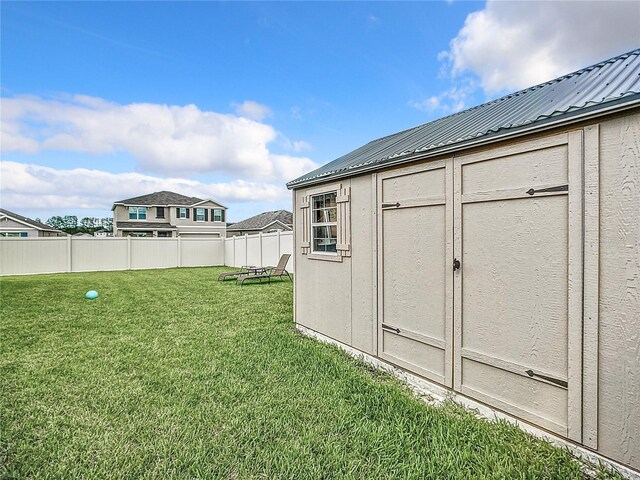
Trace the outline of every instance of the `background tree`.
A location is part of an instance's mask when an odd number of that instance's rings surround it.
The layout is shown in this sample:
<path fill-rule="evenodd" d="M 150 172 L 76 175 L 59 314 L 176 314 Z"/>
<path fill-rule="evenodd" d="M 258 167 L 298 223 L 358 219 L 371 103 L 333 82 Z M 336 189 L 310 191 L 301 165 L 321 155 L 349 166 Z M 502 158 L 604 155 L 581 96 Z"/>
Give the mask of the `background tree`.
<path fill-rule="evenodd" d="M 93 231 L 97 229 L 95 219 L 92 217 L 85 217 L 80 220 L 79 229 L 87 233 L 93 233 Z"/>
<path fill-rule="evenodd" d="M 111 217 L 105 217 L 101 219 L 102 228 L 103 228 L 108 231 L 113 231 L 113 218 Z"/>
<path fill-rule="evenodd" d="M 60 216 L 53 216 L 46 221 L 47 224 L 53 228 L 61 230 L 65 228 L 64 221 L 62 217 Z"/>

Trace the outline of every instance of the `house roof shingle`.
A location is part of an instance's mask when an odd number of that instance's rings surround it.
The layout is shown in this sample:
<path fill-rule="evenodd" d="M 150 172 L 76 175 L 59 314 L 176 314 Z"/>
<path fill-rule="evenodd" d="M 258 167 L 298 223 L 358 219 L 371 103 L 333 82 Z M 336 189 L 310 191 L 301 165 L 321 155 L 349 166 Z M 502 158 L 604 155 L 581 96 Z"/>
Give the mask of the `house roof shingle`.
<path fill-rule="evenodd" d="M 59 232 L 64 233 L 60 230 L 54 228 L 49 225 L 45 224 L 29 218 L 4 209 L 0 209 L 0 214 L 13 218 L 22 222 L 30 226 L 39 230 Z"/>
<path fill-rule="evenodd" d="M 136 197 L 134 197 L 114 202 L 114 205 L 119 204 L 142 206 L 163 206 L 172 205 L 189 206 L 204 201 L 204 200 L 197 197 L 189 197 L 174 192 L 166 191 L 161 191 Z"/>
<path fill-rule="evenodd" d="M 236 231 L 259 230 L 277 221 L 278 221 L 287 226 L 292 226 L 293 222 L 293 213 L 285 210 L 279 210 L 277 211 L 271 211 L 262 213 L 231 225 L 232 226 L 227 226 L 227 231 Z"/>
<path fill-rule="evenodd" d="M 434 121 L 375 140 L 331 162 L 288 183 L 289 189 L 325 181 L 332 178 L 351 176 L 361 172 L 378 169 L 386 165 L 404 163 L 420 158 L 461 149 L 480 140 L 487 140 L 520 133 L 531 128 L 584 116 L 616 106 L 640 104 L 640 48 L 544 83 L 531 87 Z"/>

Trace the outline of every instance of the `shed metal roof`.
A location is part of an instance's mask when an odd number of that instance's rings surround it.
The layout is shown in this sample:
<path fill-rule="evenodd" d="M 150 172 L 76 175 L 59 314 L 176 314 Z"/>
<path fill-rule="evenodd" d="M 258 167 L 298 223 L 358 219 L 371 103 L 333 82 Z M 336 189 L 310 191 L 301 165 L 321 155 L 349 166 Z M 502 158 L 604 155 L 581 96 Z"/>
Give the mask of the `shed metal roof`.
<path fill-rule="evenodd" d="M 414 160 L 422 154 L 426 156 L 449 150 L 463 147 L 479 139 L 487 139 L 507 133 L 516 133 L 531 127 L 542 126 L 552 121 L 563 121 L 582 114 L 592 113 L 622 104 L 640 103 L 640 48 L 544 83 L 508 95 L 440 119 L 375 140 L 315 170 L 288 183 L 288 188 L 297 188 L 309 184 L 322 182 L 336 177 L 351 176 L 363 171 L 382 167 L 388 164 Z"/>

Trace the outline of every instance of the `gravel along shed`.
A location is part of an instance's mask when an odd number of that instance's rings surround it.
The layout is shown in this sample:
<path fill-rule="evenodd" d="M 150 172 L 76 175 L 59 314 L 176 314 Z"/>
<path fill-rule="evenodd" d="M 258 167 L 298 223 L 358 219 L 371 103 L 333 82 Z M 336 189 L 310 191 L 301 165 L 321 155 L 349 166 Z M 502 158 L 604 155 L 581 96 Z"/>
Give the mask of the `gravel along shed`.
<path fill-rule="evenodd" d="M 595 452 L 631 470 L 640 471 L 640 48 L 567 75 L 432 122 L 373 141 L 289 183 L 294 198 L 295 264 L 295 320 L 301 330 L 342 344 L 391 365 L 473 404 L 488 406 L 569 443 L 588 456 Z"/>

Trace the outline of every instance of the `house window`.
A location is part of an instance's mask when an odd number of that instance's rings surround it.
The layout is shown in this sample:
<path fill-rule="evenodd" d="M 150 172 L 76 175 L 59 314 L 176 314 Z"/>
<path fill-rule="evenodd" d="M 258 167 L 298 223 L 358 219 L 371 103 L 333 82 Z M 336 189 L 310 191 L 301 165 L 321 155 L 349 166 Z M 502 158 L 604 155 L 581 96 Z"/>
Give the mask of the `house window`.
<path fill-rule="evenodd" d="M 196 208 L 196 216 L 195 220 L 198 221 L 205 221 L 205 209 L 203 208 Z"/>
<path fill-rule="evenodd" d="M 213 221 L 220 222 L 224 221 L 224 210 L 222 209 L 213 209 Z"/>
<path fill-rule="evenodd" d="M 331 192 L 312 196 L 311 201 L 311 229 L 312 251 L 315 253 L 337 253 L 337 192 Z"/>
<path fill-rule="evenodd" d="M 160 219 L 164 219 L 165 218 L 164 207 L 156 207 L 156 218 Z"/>
<path fill-rule="evenodd" d="M 186 219 L 188 218 L 187 213 L 187 208 L 179 208 L 179 218 L 182 219 Z"/>
<path fill-rule="evenodd" d="M 26 232 L 0 232 L 0 236 L 3 237 L 28 237 L 28 233 Z"/>
<path fill-rule="evenodd" d="M 146 220 L 147 208 L 145 207 L 129 207 L 129 219 L 132 220 Z"/>
<path fill-rule="evenodd" d="M 157 234 L 158 237 L 172 237 L 172 232 L 168 231 L 158 231 Z"/>

